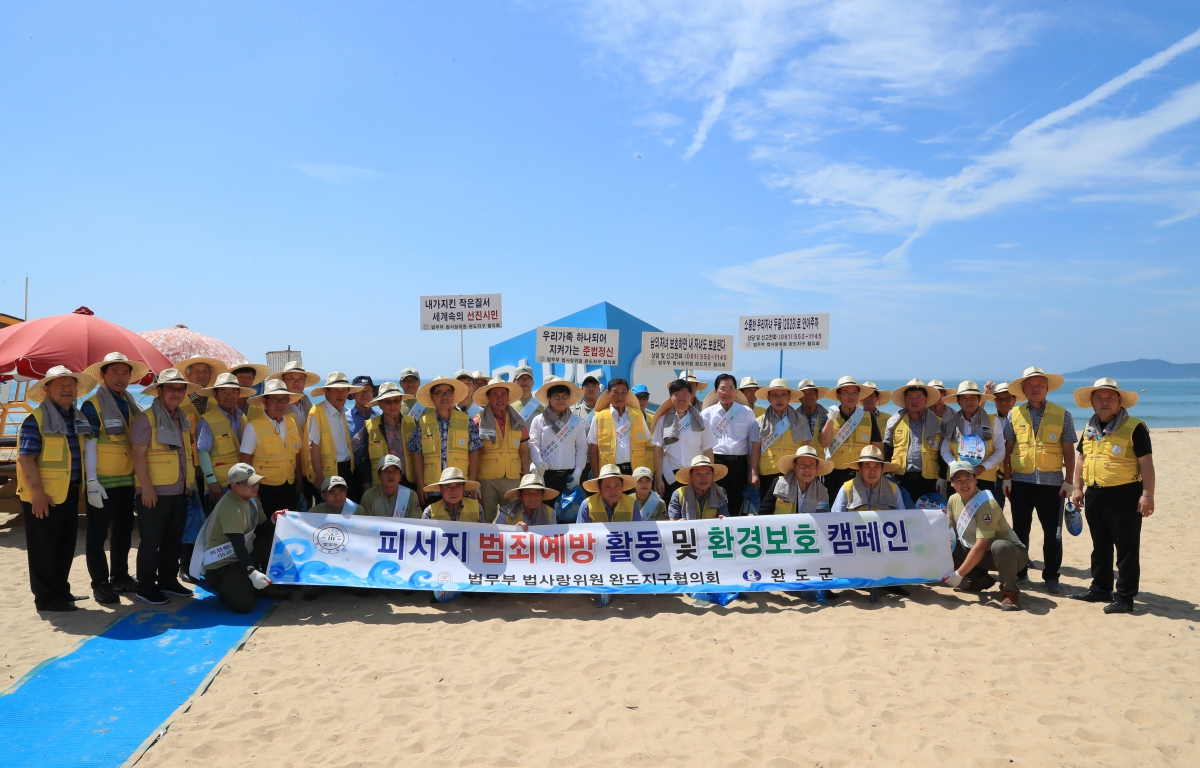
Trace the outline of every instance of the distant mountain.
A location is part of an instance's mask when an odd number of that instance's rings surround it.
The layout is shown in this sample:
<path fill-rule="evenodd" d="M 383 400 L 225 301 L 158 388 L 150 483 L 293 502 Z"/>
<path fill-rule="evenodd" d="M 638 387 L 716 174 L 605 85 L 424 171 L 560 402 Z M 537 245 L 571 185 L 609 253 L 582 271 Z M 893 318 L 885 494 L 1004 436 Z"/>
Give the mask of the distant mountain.
<path fill-rule="evenodd" d="M 1117 379 L 1125 378 L 1140 379 L 1200 379 L 1200 363 L 1178 364 L 1159 359 L 1139 359 L 1132 361 L 1115 362 L 1095 366 L 1079 371 L 1063 374 L 1070 378 L 1094 378 L 1107 377 Z"/>

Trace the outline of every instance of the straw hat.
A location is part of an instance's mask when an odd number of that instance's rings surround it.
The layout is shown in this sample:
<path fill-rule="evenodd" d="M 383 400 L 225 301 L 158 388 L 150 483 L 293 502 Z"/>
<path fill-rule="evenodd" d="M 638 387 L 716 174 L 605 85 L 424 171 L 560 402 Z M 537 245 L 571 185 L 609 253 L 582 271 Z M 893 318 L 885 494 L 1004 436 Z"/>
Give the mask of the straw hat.
<path fill-rule="evenodd" d="M 946 397 L 948 395 L 956 394 L 956 390 L 952 388 L 947 388 L 942 380 L 938 379 L 931 379 L 928 384 L 938 390 L 942 397 L 941 402 L 947 402 Z"/>
<path fill-rule="evenodd" d="M 345 388 L 349 394 L 353 394 L 363 390 L 362 386 L 353 386 L 345 373 L 339 371 L 335 371 L 328 374 L 324 382 L 323 386 L 313 389 L 311 394 L 315 397 L 324 395 L 327 389 L 334 388 Z"/>
<path fill-rule="evenodd" d="M 893 392 L 891 390 L 881 389 L 873 382 L 869 381 L 864 381 L 861 386 L 873 389 L 877 397 L 877 402 L 887 402 L 891 400 Z"/>
<path fill-rule="evenodd" d="M 74 373 L 64 366 L 53 366 L 45 377 L 29 388 L 26 394 L 26 401 L 41 403 L 46 394 L 46 385 L 56 379 L 71 377 L 76 380 L 78 388 L 77 397 L 82 395 L 96 387 L 97 381 L 94 377 L 86 373 Z"/>
<path fill-rule="evenodd" d="M 608 390 L 604 390 L 598 397 L 594 407 L 594 411 L 602 411 L 606 409 L 610 406 L 610 394 Z M 631 389 L 628 394 L 626 400 L 626 407 L 641 410 L 641 406 L 636 395 Z"/>
<path fill-rule="evenodd" d="M 255 386 L 263 382 L 267 377 L 269 373 L 269 367 L 264 364 L 256 364 L 252 363 L 246 359 L 242 358 L 235 361 L 228 366 L 228 372 L 235 373 L 239 370 L 248 368 L 256 371 L 251 386 Z"/>
<path fill-rule="evenodd" d="M 843 387 L 848 386 L 857 386 L 860 390 L 860 400 L 870 395 L 871 393 L 876 391 L 874 385 L 867 382 L 859 383 L 855 377 L 851 376 L 844 376 L 838 379 L 837 384 L 826 392 L 825 399 L 838 400 L 838 390 Z"/>
<path fill-rule="evenodd" d="M 474 392 L 473 397 L 474 403 L 482 407 L 487 407 L 489 403 L 488 393 L 494 389 L 506 389 L 509 393 L 510 403 L 514 402 L 522 397 L 523 391 L 521 387 L 513 382 L 507 382 L 498 378 L 493 378 L 486 385 L 479 388 Z"/>
<path fill-rule="evenodd" d="M 707 408 L 718 403 L 719 399 L 716 390 L 711 390 L 705 397 L 702 404 L 702 409 Z M 735 390 L 734 397 L 735 401 L 750 408 L 750 404 L 745 395 L 739 390 Z"/>
<path fill-rule="evenodd" d="M 98 382 L 103 378 L 102 368 L 110 364 L 119 363 L 125 364 L 131 368 L 130 382 L 138 382 L 149 373 L 149 366 L 143 362 L 130 359 L 120 352 L 110 352 L 99 362 L 93 364 L 84 369 L 83 373 L 90 376 Z"/>
<path fill-rule="evenodd" d="M 957 403 L 959 397 L 963 395 L 979 395 L 981 405 L 989 401 L 994 400 L 994 396 L 983 392 L 976 382 L 967 380 L 960 383 L 959 387 L 954 390 L 948 390 L 952 393 L 942 397 L 941 402 L 948 403 Z"/>
<path fill-rule="evenodd" d="M 1002 382 L 995 385 L 993 389 L 994 394 L 992 399 L 995 399 L 994 395 L 1004 393 L 1012 395 L 1017 403 L 1021 402 L 1026 400 L 1025 396 L 1020 391 L 1010 391 L 1008 382 Z"/>
<path fill-rule="evenodd" d="M 186 385 L 186 394 L 198 393 L 202 389 L 199 384 L 192 383 L 187 381 L 179 370 L 174 368 L 168 368 L 159 373 L 155 382 L 143 390 L 142 394 L 156 397 L 159 396 L 161 386 L 165 384 L 182 384 Z"/>
<path fill-rule="evenodd" d="M 1121 390 L 1115 380 L 1110 378 L 1102 378 L 1097 380 L 1093 386 L 1076 389 L 1074 393 L 1074 403 L 1081 408 L 1092 408 L 1091 396 L 1094 391 L 1101 390 L 1117 391 L 1120 396 L 1120 403 L 1123 408 L 1132 408 L 1139 401 L 1139 394 L 1132 391 Z"/>
<path fill-rule="evenodd" d="M 935 388 L 926 384 L 921 379 L 914 378 L 903 386 L 892 391 L 891 402 L 900 407 L 905 407 L 904 397 L 907 390 L 913 388 L 918 388 L 924 390 L 927 396 L 927 406 L 931 406 L 939 401 L 941 397 L 940 392 Z"/>
<path fill-rule="evenodd" d="M 511 499 L 516 499 L 520 497 L 520 493 L 525 490 L 542 490 L 542 501 L 549 500 L 559 496 L 559 492 L 542 484 L 541 480 L 537 474 L 527 474 L 523 475 L 517 488 L 505 492 L 504 497 Z"/>
<path fill-rule="evenodd" d="M 752 376 L 744 376 L 741 380 L 738 386 L 739 391 L 740 390 L 748 388 L 753 388 L 757 391 L 759 385 L 756 379 Z"/>
<path fill-rule="evenodd" d="M 216 382 L 209 387 L 199 391 L 199 394 L 212 398 L 216 397 L 216 389 L 221 388 L 235 388 L 239 390 L 239 397 L 251 397 L 256 395 L 255 389 L 247 387 L 241 387 L 238 382 L 236 376 L 232 373 L 223 373 L 218 375 Z"/>
<path fill-rule="evenodd" d="M 434 407 L 430 393 L 433 388 L 443 384 L 452 386 L 454 390 L 452 397 L 454 403 L 458 403 L 468 395 L 469 389 L 465 384 L 457 379 L 439 375 L 422 385 L 416 394 L 416 398 L 419 403 L 427 408 Z"/>
<path fill-rule="evenodd" d="M 185 376 L 188 375 L 190 367 L 196 364 L 206 364 L 210 366 L 213 377 L 230 370 L 223 361 L 214 358 L 196 355 L 177 362 L 174 367 Z"/>
<path fill-rule="evenodd" d="M 696 393 L 702 391 L 708 388 L 709 383 L 700 381 L 696 376 L 693 370 L 685 370 L 680 373 L 679 380 L 683 380 L 690 384 L 694 384 Z"/>
<path fill-rule="evenodd" d="M 795 454 L 782 456 L 777 464 L 781 474 L 786 474 L 791 471 L 794 463 L 799 458 L 811 458 L 817 461 L 817 476 L 824 476 L 830 473 L 834 467 L 833 461 L 824 459 L 810 444 L 805 444 L 798 447 Z"/>
<path fill-rule="evenodd" d="M 861 464 L 865 462 L 871 462 L 883 464 L 884 472 L 898 472 L 901 468 L 897 464 L 885 461 L 882 450 L 876 446 L 868 445 L 861 449 L 858 460 L 854 462 L 848 462 L 847 466 L 859 469 Z"/>
<path fill-rule="evenodd" d="M 690 476 L 693 469 L 698 468 L 707 467 L 713 469 L 714 473 L 714 482 L 718 481 L 723 478 L 728 472 L 728 468 L 720 464 L 715 464 L 706 454 L 699 454 L 692 459 L 689 466 L 677 470 L 675 474 L 675 481 L 684 484 L 690 483 Z"/>
<path fill-rule="evenodd" d="M 569 405 L 574 405 L 582 399 L 583 393 L 582 388 L 572 382 L 560 378 L 556 376 L 550 376 L 534 393 L 534 397 L 540 402 L 548 405 L 549 401 L 548 390 L 555 386 L 565 386 L 570 390 Z"/>
<path fill-rule="evenodd" d="M 582 485 L 587 492 L 592 493 L 599 493 L 599 485 L 602 480 L 613 477 L 620 477 L 623 481 L 623 491 L 633 490 L 636 486 L 636 480 L 630 475 L 626 475 L 622 474 L 619 467 L 614 464 L 607 464 L 602 467 L 599 475 L 595 478 L 583 482 Z"/>
<path fill-rule="evenodd" d="M 406 396 L 396 383 L 392 382 L 385 382 L 379 386 L 376 397 L 370 401 L 369 405 L 375 405 L 380 403 L 384 400 L 398 397 L 403 399 Z"/>
<path fill-rule="evenodd" d="M 828 388 L 818 386 L 811 379 L 804 379 L 797 383 L 796 390 L 802 393 L 807 390 L 813 389 L 817 391 L 817 395 L 818 399 L 825 397 L 829 391 Z"/>
<path fill-rule="evenodd" d="M 316 384 L 321 380 L 319 374 L 312 372 L 306 370 L 300 361 L 289 361 L 281 371 L 272 374 L 268 376 L 268 380 L 283 380 L 284 374 L 293 373 L 302 373 L 305 377 L 304 387 L 307 388 Z"/>
<path fill-rule="evenodd" d="M 286 384 L 279 380 L 270 380 L 265 383 L 263 394 L 249 397 L 248 402 L 255 405 L 265 405 L 265 397 L 277 395 L 289 395 L 289 404 L 293 404 L 299 401 L 303 397 L 303 393 L 293 393 L 288 390 Z"/>
<path fill-rule="evenodd" d="M 447 467 L 442 471 L 438 482 L 428 484 L 423 488 L 426 493 L 436 492 L 440 494 L 442 486 L 457 483 L 462 483 L 466 492 L 477 490 L 480 486 L 479 482 L 466 479 L 461 468 L 455 467 Z"/>
<path fill-rule="evenodd" d="M 790 394 L 789 402 L 799 402 L 801 395 L 800 390 L 792 388 L 787 380 L 782 378 L 776 378 L 771 381 L 769 385 L 761 387 L 756 391 L 756 400 L 767 400 L 770 391 L 775 390 L 787 390 Z"/>
<path fill-rule="evenodd" d="M 1009 382 L 1008 386 L 1010 394 L 1014 394 L 1022 392 L 1022 386 L 1025 380 L 1032 377 L 1039 376 L 1047 379 L 1048 387 L 1048 391 L 1053 391 L 1061 387 L 1065 380 L 1062 375 L 1052 373 L 1048 373 L 1039 367 L 1031 366 L 1025 370 L 1022 376 Z"/>

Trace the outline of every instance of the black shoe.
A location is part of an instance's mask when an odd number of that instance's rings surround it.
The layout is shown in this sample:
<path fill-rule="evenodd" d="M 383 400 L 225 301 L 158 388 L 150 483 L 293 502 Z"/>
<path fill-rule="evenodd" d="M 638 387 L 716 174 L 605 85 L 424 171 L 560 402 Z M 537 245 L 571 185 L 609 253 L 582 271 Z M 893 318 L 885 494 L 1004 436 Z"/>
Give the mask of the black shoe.
<path fill-rule="evenodd" d="M 973 577 L 966 581 L 959 587 L 960 591 L 974 593 L 982 592 L 989 589 L 997 583 L 996 579 L 986 572 L 984 574 Z"/>
<path fill-rule="evenodd" d="M 1069 599 L 1091 603 L 1109 603 L 1112 599 L 1111 593 L 1107 593 L 1090 590 L 1082 593 L 1068 595 Z"/>
<path fill-rule="evenodd" d="M 178 575 L 178 580 L 183 583 L 199 585 L 200 581 L 191 575 L 191 574 L 181 570 Z"/>
<path fill-rule="evenodd" d="M 128 574 L 111 578 L 109 583 L 113 590 L 119 593 L 134 592 L 137 590 L 137 581 Z"/>
<path fill-rule="evenodd" d="M 77 606 L 72 602 L 64 600 L 60 600 L 36 609 L 43 612 L 70 612 L 78 610 Z"/>
<path fill-rule="evenodd" d="M 910 591 L 906 588 L 898 585 L 885 588 L 887 592 L 898 595 L 907 597 L 910 596 Z"/>
<path fill-rule="evenodd" d="M 1102 609 L 1105 614 L 1133 613 L 1134 607 L 1132 601 L 1127 601 L 1120 598 L 1116 598 Z"/>
<path fill-rule="evenodd" d="M 158 588 L 150 588 L 148 589 L 139 589 L 134 596 L 136 600 L 153 605 L 160 605 L 167 604 L 169 600 Z"/>
<path fill-rule="evenodd" d="M 176 582 L 159 585 L 158 590 L 167 595 L 182 597 L 193 597 L 194 593 L 177 581 Z"/>
<path fill-rule="evenodd" d="M 94 589 L 93 594 L 97 603 L 104 604 L 119 604 L 120 600 L 119 596 L 109 583 L 105 583 Z"/>
<path fill-rule="evenodd" d="M 75 602 L 84 601 L 91 599 L 90 596 L 84 595 L 68 595 L 67 600 L 71 602 Z"/>

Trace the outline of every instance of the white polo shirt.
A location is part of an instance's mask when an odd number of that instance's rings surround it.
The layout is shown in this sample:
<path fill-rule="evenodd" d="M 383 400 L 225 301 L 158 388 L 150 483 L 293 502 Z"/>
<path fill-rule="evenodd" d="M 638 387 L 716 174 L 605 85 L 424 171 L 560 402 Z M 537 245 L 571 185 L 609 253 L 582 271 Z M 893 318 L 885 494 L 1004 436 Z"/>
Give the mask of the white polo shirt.
<path fill-rule="evenodd" d="M 706 426 L 713 434 L 715 454 L 749 456 L 752 443 L 760 442 L 760 432 L 754 410 L 734 401 L 728 411 L 719 403 L 713 405 L 703 410 L 702 415 Z M 726 422 L 726 414 L 730 416 Z"/>
<path fill-rule="evenodd" d="M 654 429 L 652 441 L 654 446 L 663 447 L 662 475 L 666 483 L 674 482 L 674 473 L 679 469 L 689 466 L 693 458 L 705 451 L 713 448 L 715 441 L 711 430 L 706 426 L 699 432 L 690 427 L 680 434 L 679 440 L 669 446 L 663 446 L 663 432 L 665 418 L 658 421 Z M 670 408 L 669 404 L 663 406 Z"/>
<path fill-rule="evenodd" d="M 345 412 L 334 407 L 327 401 L 322 401 L 321 406 L 325 411 L 329 425 L 335 449 L 336 459 L 338 463 L 349 461 L 351 454 L 346 438 L 346 430 L 341 427 L 348 424 Z M 307 425 L 309 441 L 313 445 L 320 445 L 321 438 L 318 419 L 309 419 Z"/>
<path fill-rule="evenodd" d="M 630 442 L 631 428 L 629 422 L 629 411 L 627 407 L 623 415 L 618 414 L 616 407 L 610 405 L 608 409 L 612 417 L 617 439 L 614 459 L 617 464 L 631 463 Z M 587 442 L 592 445 L 598 445 L 596 422 L 594 417 L 589 423 Z M 626 428 L 622 434 L 622 427 Z"/>
<path fill-rule="evenodd" d="M 547 422 L 548 410 L 534 416 L 529 427 L 529 443 L 530 461 L 536 464 L 544 463 L 549 470 L 579 472 L 587 464 L 587 438 L 588 426 L 586 420 L 580 418 L 570 435 L 547 456 L 542 452 L 556 441 L 558 435 Z"/>

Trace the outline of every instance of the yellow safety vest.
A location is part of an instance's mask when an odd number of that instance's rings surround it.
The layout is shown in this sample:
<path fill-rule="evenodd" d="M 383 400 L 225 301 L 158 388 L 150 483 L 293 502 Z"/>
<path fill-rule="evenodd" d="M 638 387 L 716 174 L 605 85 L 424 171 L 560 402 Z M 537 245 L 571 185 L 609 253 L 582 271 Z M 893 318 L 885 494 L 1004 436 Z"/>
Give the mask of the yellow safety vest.
<path fill-rule="evenodd" d="M 509 415 L 505 413 L 505 429 L 502 436 L 497 425 L 495 442 L 483 438 L 478 471 L 478 480 L 490 480 L 503 479 L 518 480 L 523 476 L 519 453 L 522 431 L 514 428 Z"/>
<path fill-rule="evenodd" d="M 1082 474 L 1085 485 L 1090 486 L 1108 487 L 1141 482 L 1140 464 L 1133 450 L 1133 431 L 1144 422 L 1129 416 L 1122 425 L 1112 434 L 1104 434 L 1098 439 L 1085 434 L 1082 445 L 1083 459 L 1083 467 Z"/>
<path fill-rule="evenodd" d="M 180 481 L 179 460 L 176 448 L 159 443 L 157 439 L 157 423 L 155 414 L 152 408 L 147 408 L 144 412 L 150 423 L 151 440 L 147 447 L 146 458 L 151 484 L 155 486 L 170 486 Z M 193 440 L 184 437 L 184 467 L 196 466 Z M 190 476 L 183 478 L 185 489 L 192 485 Z"/>
<path fill-rule="evenodd" d="M 482 523 L 480 502 L 470 497 L 463 497 L 462 506 L 458 522 Z M 431 509 L 431 518 L 435 520 L 451 521 L 443 500 L 439 499 L 430 505 Z"/>
<path fill-rule="evenodd" d="M 127 422 L 124 434 L 112 435 L 106 429 L 98 396 L 94 395 L 86 401 L 91 403 L 100 417 L 100 429 L 96 439 L 97 462 L 96 471 L 98 477 L 129 477 L 134 472 L 130 431 L 131 423 Z M 113 392 L 114 399 L 119 397 Z"/>
<path fill-rule="evenodd" d="M 190 443 L 191 463 L 193 467 L 199 468 L 198 454 L 196 447 L 196 432 L 201 416 L 194 405 L 188 397 L 185 397 L 179 407 L 189 419 L 189 427 L 188 434 Z M 218 407 L 214 399 L 210 398 L 204 398 L 211 401 L 206 408 L 214 408 Z"/>
<path fill-rule="evenodd" d="M 365 431 L 372 476 L 372 484 L 377 486 L 380 482 L 378 470 L 379 460 L 390 453 L 381 422 L 384 417 L 381 415 L 367 420 L 365 424 Z M 403 417 L 401 417 L 401 429 L 403 435 Z M 405 459 L 403 455 L 398 458 Z"/>
<path fill-rule="evenodd" d="M 589 517 L 593 523 L 608 522 L 633 522 L 634 500 L 631 495 L 623 494 L 617 504 L 611 520 L 605 520 L 607 513 L 604 500 L 598 492 L 588 497 Z"/>
<path fill-rule="evenodd" d="M 270 486 L 279 486 L 295 481 L 297 456 L 301 451 L 303 445 L 295 419 L 289 412 L 284 417 L 287 438 L 286 442 L 279 436 L 276 422 L 265 415 L 260 415 L 249 420 L 248 424 L 254 428 L 257 440 L 251 463 L 257 473 L 263 476 L 263 484 Z"/>
<path fill-rule="evenodd" d="M 858 426 L 854 429 L 846 440 L 833 454 L 831 458 L 834 463 L 834 468 L 838 470 L 847 469 L 850 462 L 856 462 L 862 449 L 871 444 L 871 439 L 873 427 L 873 419 L 871 414 L 864 411 Z M 833 427 L 835 435 L 840 428 L 846 423 L 846 419 L 842 414 L 839 408 Z M 823 455 L 823 449 L 818 448 L 818 455 Z"/>
<path fill-rule="evenodd" d="M 886 483 L 891 486 L 891 490 L 898 502 L 900 502 L 900 492 L 897 485 L 886 477 L 881 477 L 881 483 Z M 885 511 L 883 507 L 877 507 L 872 504 L 870 505 L 851 508 L 847 505 L 847 511 Z M 854 483 L 853 478 L 842 485 L 843 490 L 848 502 L 850 497 L 852 487 Z M 776 514 L 779 514 L 778 509 Z"/>
<path fill-rule="evenodd" d="M 317 418 L 320 438 L 319 449 L 323 477 L 327 478 L 338 474 L 336 447 L 333 440 L 330 422 L 324 407 L 324 402 L 312 406 L 309 413 L 309 419 Z M 347 421 L 343 415 L 340 420 L 345 436 L 345 443 L 349 450 L 351 446 L 351 439 Z M 311 482 L 315 482 L 315 473 L 309 469 L 310 474 L 305 474 Z M 353 450 L 350 450 L 351 471 L 355 468 Z"/>
<path fill-rule="evenodd" d="M 70 479 L 72 467 L 72 458 L 66 435 L 46 434 L 42 431 L 44 414 L 40 406 L 32 411 L 42 438 L 42 449 L 36 460 L 42 489 L 55 505 L 60 504 L 64 502 L 70 489 Z M 18 462 L 17 469 L 18 485 L 17 492 L 20 499 L 30 503 L 34 500 L 24 473 Z M 77 436 L 81 457 L 83 456 L 85 437 Z"/>
<path fill-rule="evenodd" d="M 635 469 L 639 466 L 653 468 L 653 447 L 650 440 L 651 435 L 643 413 L 640 410 L 626 406 L 626 412 L 630 425 L 629 441 L 631 466 Z M 616 464 L 616 431 L 614 419 L 610 410 L 606 408 L 594 413 L 594 423 L 593 427 L 596 431 L 600 465 Z"/>
<path fill-rule="evenodd" d="M 939 475 L 939 453 L 942 437 L 939 429 L 935 429 L 933 435 L 925 434 L 921 447 L 922 465 L 921 474 L 924 479 L 937 479 Z M 893 432 L 893 462 L 902 467 L 899 471 L 902 475 L 907 467 L 907 459 L 909 444 L 912 434 L 909 418 L 907 412 L 901 412 L 900 418 Z"/>
<path fill-rule="evenodd" d="M 230 468 L 240 461 L 240 439 L 222 410 L 214 403 L 201 418 L 208 423 L 213 439 L 213 445 L 209 453 L 213 471 L 219 485 L 223 487 L 228 486 L 227 475 Z M 240 425 L 243 429 L 249 419 L 242 413 L 239 417 Z"/>
<path fill-rule="evenodd" d="M 261 405 L 257 405 L 247 402 L 247 408 L 245 412 L 248 419 L 254 419 L 256 416 L 265 415 L 265 407 Z"/>
<path fill-rule="evenodd" d="M 719 507 L 709 506 L 706 500 L 698 519 L 716 519 L 718 515 Z M 685 511 L 685 502 L 686 486 L 676 489 L 675 494 L 681 511 Z M 778 500 L 775 514 L 785 514 L 779 511 L 779 505 L 786 503 Z M 793 509 L 796 505 L 792 504 Z"/>
<path fill-rule="evenodd" d="M 993 455 L 994 451 L 994 444 L 993 440 L 995 436 L 996 424 L 996 419 L 995 415 L 989 415 L 991 422 L 992 438 L 985 440 L 986 449 L 985 460 Z M 995 481 L 997 477 L 998 467 L 995 467 L 977 476 L 978 480 Z M 959 459 L 959 441 L 953 438 L 950 442 L 950 450 L 955 459 Z"/>
<path fill-rule="evenodd" d="M 764 450 L 760 458 L 760 467 L 764 468 L 760 474 L 771 476 L 779 474 L 779 460 L 785 456 L 793 455 L 799 446 L 792 438 L 791 430 L 787 429 Z M 824 450 L 818 448 L 821 456 Z"/>
<path fill-rule="evenodd" d="M 1064 423 L 1065 409 L 1047 401 L 1039 429 L 1035 435 L 1030 409 L 1027 403 L 1014 408 L 1010 413 L 1011 424 L 1015 435 L 1015 449 L 1011 459 L 1013 474 L 1032 474 L 1036 471 L 1049 472 L 1061 472 L 1063 468 L 1062 430 Z"/>
<path fill-rule="evenodd" d="M 441 462 L 441 438 L 436 410 L 428 407 L 420 418 L 421 438 L 424 478 L 427 483 L 432 483 L 439 477 L 443 469 Z M 469 469 L 469 417 L 461 411 L 451 408 L 450 423 L 447 435 L 446 467 L 458 467 L 466 474 Z"/>

